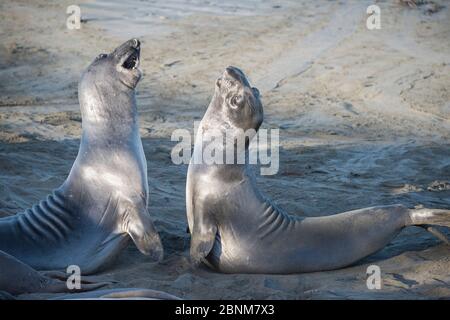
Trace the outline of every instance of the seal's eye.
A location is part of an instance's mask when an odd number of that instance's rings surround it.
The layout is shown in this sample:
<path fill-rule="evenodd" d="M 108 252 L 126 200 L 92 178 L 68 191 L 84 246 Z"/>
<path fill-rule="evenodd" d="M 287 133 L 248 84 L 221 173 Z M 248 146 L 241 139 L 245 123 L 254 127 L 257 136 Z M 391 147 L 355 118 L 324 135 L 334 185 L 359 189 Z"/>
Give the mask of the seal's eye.
<path fill-rule="evenodd" d="M 244 99 L 242 95 L 236 95 L 231 98 L 231 107 L 234 109 L 241 107 L 244 101 Z"/>

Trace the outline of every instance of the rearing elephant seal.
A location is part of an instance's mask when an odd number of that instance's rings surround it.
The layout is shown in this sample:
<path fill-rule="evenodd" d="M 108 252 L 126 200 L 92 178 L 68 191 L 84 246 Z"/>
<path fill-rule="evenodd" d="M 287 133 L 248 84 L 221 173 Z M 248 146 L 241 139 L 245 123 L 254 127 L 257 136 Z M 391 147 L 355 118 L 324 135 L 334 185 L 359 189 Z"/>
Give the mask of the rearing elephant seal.
<path fill-rule="evenodd" d="M 79 83 L 79 96 L 82 118 L 82 134 L 79 152 L 68 177 L 63 184 L 44 200 L 35 205 L 30 209 L 11 217 L 0 219 L 0 249 L 24 263 L 38 270 L 65 270 L 70 264 L 79 266 L 83 274 L 93 273 L 112 260 L 127 243 L 130 236 L 141 252 L 157 259 L 162 258 L 162 245 L 147 210 L 148 192 L 146 161 L 139 133 L 135 95 L 135 88 L 142 75 L 138 69 L 140 53 L 140 42 L 135 38 L 124 43 L 109 54 L 103 54 L 97 57 L 84 73 Z M 8 274 L 0 263 L 1 272 L 0 277 L 7 278 Z"/>
<path fill-rule="evenodd" d="M 186 191 L 187 215 L 191 237 L 191 259 L 196 263 L 201 261 L 222 272 L 231 273 L 277 273 L 281 274 L 327 270 L 345 267 L 381 249 L 406 226 L 417 225 L 439 225 L 450 226 L 450 210 L 410 209 L 400 205 L 374 207 L 347 212 L 330 216 L 301 218 L 290 216 L 264 196 L 257 188 L 254 177 L 246 164 L 196 164 L 191 160 L 188 171 Z M 257 89 L 251 87 L 243 72 L 233 67 L 228 67 L 221 78 L 217 80 L 214 96 L 200 124 L 195 142 L 193 159 L 212 142 L 202 139 L 202 134 L 212 129 L 221 131 L 223 136 L 227 136 L 227 129 L 238 133 L 238 129 L 258 129 L 263 119 L 263 110 Z M 247 143 L 244 152 L 249 152 Z M 239 152 L 235 144 L 235 154 Z"/>

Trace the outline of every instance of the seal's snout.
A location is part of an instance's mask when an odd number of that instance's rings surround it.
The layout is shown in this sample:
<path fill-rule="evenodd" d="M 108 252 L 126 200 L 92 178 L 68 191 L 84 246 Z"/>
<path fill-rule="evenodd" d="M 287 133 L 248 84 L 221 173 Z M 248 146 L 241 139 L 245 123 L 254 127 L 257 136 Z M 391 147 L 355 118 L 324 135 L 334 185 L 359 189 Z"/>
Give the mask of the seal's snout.
<path fill-rule="evenodd" d="M 250 86 L 250 85 L 246 77 L 242 71 L 238 68 L 233 66 L 228 66 L 225 70 L 223 75 L 223 79 L 227 80 L 236 81 L 242 85 L 245 86 Z"/>
<path fill-rule="evenodd" d="M 132 41 L 132 45 L 135 49 L 139 49 L 140 47 L 140 42 L 139 40 L 135 38 L 135 39 L 130 40 Z"/>
<path fill-rule="evenodd" d="M 242 71 L 237 68 L 232 66 L 228 66 L 225 70 L 224 75 L 226 77 L 232 78 L 234 80 L 238 80 L 236 81 L 242 82 Z"/>
<path fill-rule="evenodd" d="M 122 47 L 126 50 L 128 47 L 128 49 L 130 48 L 139 49 L 141 44 L 141 43 L 138 38 L 133 38 L 129 40 L 122 44 L 119 48 Z"/>

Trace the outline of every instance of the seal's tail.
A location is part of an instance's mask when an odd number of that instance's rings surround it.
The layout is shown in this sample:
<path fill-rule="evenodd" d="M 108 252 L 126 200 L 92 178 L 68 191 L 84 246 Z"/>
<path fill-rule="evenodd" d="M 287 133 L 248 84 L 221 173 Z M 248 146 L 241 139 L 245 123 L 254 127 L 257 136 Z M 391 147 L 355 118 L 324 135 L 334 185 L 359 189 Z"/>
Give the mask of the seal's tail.
<path fill-rule="evenodd" d="M 446 243 L 450 245 L 449 239 L 440 231 L 435 226 L 442 226 L 450 228 L 450 210 L 440 209 L 435 209 L 422 208 L 418 209 L 411 209 L 409 213 L 411 223 L 409 224 L 422 227 Z"/>

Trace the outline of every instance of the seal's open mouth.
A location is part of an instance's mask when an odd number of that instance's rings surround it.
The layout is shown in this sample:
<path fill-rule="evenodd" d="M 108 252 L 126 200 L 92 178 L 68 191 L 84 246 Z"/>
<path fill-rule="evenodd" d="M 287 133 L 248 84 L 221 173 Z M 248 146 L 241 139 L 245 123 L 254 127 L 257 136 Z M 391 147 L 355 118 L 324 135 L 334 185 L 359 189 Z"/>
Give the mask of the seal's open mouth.
<path fill-rule="evenodd" d="M 140 48 L 140 41 L 137 39 L 131 39 L 120 46 L 114 51 L 116 56 L 120 58 L 120 66 L 127 70 L 133 70 L 139 68 Z"/>
<path fill-rule="evenodd" d="M 137 49 L 133 50 L 133 51 L 124 62 L 122 65 L 122 67 L 129 70 L 133 69 L 137 69 L 139 66 L 139 61 L 140 51 L 138 47 Z"/>
<path fill-rule="evenodd" d="M 128 87 L 134 89 L 136 85 L 140 79 L 141 75 L 141 71 L 139 70 L 140 58 L 140 41 L 137 39 L 130 39 L 114 50 L 112 54 L 114 58 L 115 65 L 116 69 L 120 74 L 120 81 Z"/>

